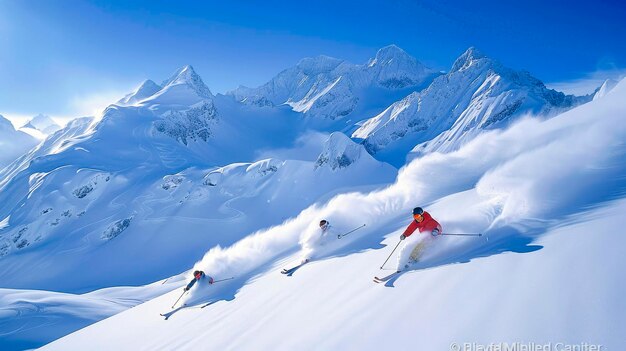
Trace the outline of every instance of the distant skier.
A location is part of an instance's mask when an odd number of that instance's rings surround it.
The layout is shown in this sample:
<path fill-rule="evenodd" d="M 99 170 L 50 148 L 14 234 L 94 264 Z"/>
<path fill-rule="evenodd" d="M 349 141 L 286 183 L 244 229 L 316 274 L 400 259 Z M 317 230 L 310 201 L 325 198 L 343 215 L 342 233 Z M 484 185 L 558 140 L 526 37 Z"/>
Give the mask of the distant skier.
<path fill-rule="evenodd" d="M 208 279 L 208 284 L 213 284 L 214 280 L 212 277 L 208 276 L 202 271 L 195 270 L 193 274 L 194 278 L 190 281 L 184 289 L 184 291 L 187 291 L 191 289 L 197 281 L 199 281 L 202 279 Z"/>
<path fill-rule="evenodd" d="M 328 220 L 322 219 L 319 223 L 319 230 L 315 230 L 302 237 L 300 243 L 302 248 L 301 253 L 301 259 L 299 263 L 289 268 L 284 268 L 280 273 L 290 275 L 303 265 L 309 262 L 314 258 L 322 257 L 326 254 L 337 248 L 336 241 L 361 228 L 365 227 L 365 224 L 344 233 L 340 233 L 332 226 Z"/>
<path fill-rule="evenodd" d="M 400 237 L 401 241 L 407 239 L 398 255 L 397 272 L 407 268 L 410 260 L 416 261 L 427 245 L 430 241 L 432 237 L 436 237 L 442 233 L 442 227 L 429 213 L 424 211 L 420 206 L 413 209 L 413 220 Z M 419 229 L 419 233 L 425 233 L 430 237 L 424 237 L 417 235 L 411 236 L 415 231 Z"/>
<path fill-rule="evenodd" d="M 310 261 L 315 252 L 319 251 L 322 247 L 328 244 L 331 240 L 340 238 L 337 234 L 334 227 L 330 225 L 329 221 L 324 219 L 319 222 L 319 226 L 320 230 L 316 233 L 309 237 L 302 243 L 303 255 L 302 263 L 306 263 Z"/>
<path fill-rule="evenodd" d="M 327 220 L 323 219 L 320 222 L 320 230 L 312 233 L 308 236 L 303 239 L 300 243 L 302 246 L 302 259 L 300 262 L 300 266 L 310 261 L 316 253 L 320 251 L 322 248 L 324 246 L 333 239 L 337 239 L 337 233 L 335 233 L 335 228 L 333 228 Z"/>

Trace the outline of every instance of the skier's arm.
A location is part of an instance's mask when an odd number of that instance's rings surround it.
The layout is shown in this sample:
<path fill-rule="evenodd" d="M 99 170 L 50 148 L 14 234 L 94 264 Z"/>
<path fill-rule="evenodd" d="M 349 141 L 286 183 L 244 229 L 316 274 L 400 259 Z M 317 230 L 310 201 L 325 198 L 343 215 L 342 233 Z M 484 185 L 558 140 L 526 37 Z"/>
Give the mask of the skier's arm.
<path fill-rule="evenodd" d="M 427 231 L 434 235 L 438 235 L 442 232 L 442 228 L 441 225 L 435 220 L 433 219 L 426 223 L 423 231 Z M 436 232 L 436 233 L 433 232 L 437 231 Z"/>
<path fill-rule="evenodd" d="M 403 239 L 409 236 L 418 228 L 418 224 L 417 221 L 412 221 L 409 225 L 405 230 L 401 237 L 401 239 Z"/>
<path fill-rule="evenodd" d="M 213 284 L 214 280 L 212 277 L 207 275 L 208 276 L 206 276 L 208 280 L 208 284 Z"/>
<path fill-rule="evenodd" d="M 429 225 L 429 230 L 431 230 L 431 231 L 436 229 L 440 232 L 442 231 L 442 227 L 441 226 L 437 221 L 433 219 Z"/>
<path fill-rule="evenodd" d="M 196 281 L 195 277 L 194 279 L 191 280 L 187 285 L 185 289 L 186 292 L 188 290 L 192 288 Z"/>

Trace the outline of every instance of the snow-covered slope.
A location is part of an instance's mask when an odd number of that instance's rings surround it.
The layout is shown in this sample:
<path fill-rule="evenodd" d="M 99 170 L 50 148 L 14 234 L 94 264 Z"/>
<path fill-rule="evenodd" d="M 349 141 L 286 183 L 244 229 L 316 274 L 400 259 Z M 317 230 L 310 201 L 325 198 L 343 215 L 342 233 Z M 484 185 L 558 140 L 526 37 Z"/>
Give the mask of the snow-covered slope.
<path fill-rule="evenodd" d="M 423 143 L 415 150 L 423 154 L 434 151 L 452 151 L 485 130 L 504 127 L 525 114 L 552 115 L 587 101 L 590 97 L 578 98 L 547 89 L 542 82 L 531 76 L 528 72 L 512 70 L 478 52 L 475 48 L 470 48 L 455 61 L 449 73 L 435 79 L 428 88 L 412 94 L 388 107 L 385 111 L 365 122 L 351 136 L 362 140 L 368 151 L 381 159 L 403 164 L 405 158 L 393 159 L 405 155 L 418 144 Z"/>
<path fill-rule="evenodd" d="M 55 132 L 61 128 L 53 119 L 46 115 L 40 114 L 30 120 L 23 126 L 19 129 L 29 130 L 30 129 L 38 131 L 45 135 L 49 135 Z"/>
<path fill-rule="evenodd" d="M 370 59 L 368 63 L 357 65 L 339 59 L 323 56 L 303 59 L 295 66 L 285 70 L 267 83 L 257 88 L 240 87 L 229 93 L 239 101 L 262 106 L 287 104 L 295 111 L 303 113 L 319 123 L 330 123 L 334 120 L 345 119 L 349 116 L 360 118 L 361 113 L 379 110 L 383 106 L 430 82 L 438 73 L 425 66 L 395 45 L 390 45 L 379 50 L 374 58 Z"/>
<path fill-rule="evenodd" d="M 22 131 L 16 130 L 10 121 L 1 115 L 0 116 L 0 170 L 8 165 L 16 159 L 24 154 L 38 144 L 39 140 Z"/>
<path fill-rule="evenodd" d="M 88 325 L 118 313 L 170 291 L 173 286 L 181 283 L 173 279 L 163 284 L 159 282 L 150 285 L 135 287 L 117 287 L 104 289 L 84 294 L 73 294 L 36 290 L 28 290 L 0 289 L 0 323 L 1 339 L 0 344 L 3 350 L 21 350 L 34 348 Z M 33 272 L 33 274 L 45 274 L 45 272 Z"/>
<path fill-rule="evenodd" d="M 174 312 L 166 322 L 157 314 L 167 311 L 183 290 L 178 289 L 49 344 L 43 350 L 94 349 L 193 349 L 207 347 L 246 350 L 271 349 L 362 349 L 439 350 L 469 343 L 503 343 L 580 345 L 585 344 L 601 345 L 610 351 L 624 345 L 620 327 L 625 324 L 625 284 L 622 277 L 626 264 L 622 249 L 626 187 L 626 126 L 621 121 L 626 109 L 626 79 L 602 99 L 578 107 L 549 120 L 525 119 L 504 130 L 488 131 L 451 153 L 434 153 L 417 158 L 401 171 L 395 184 L 377 191 L 341 194 L 323 203 L 318 203 L 276 226 L 260 229 L 231 246 L 212 248 L 193 268 L 202 269 L 218 279 L 235 276 L 234 280 L 196 288 L 184 299 L 190 306 Z M 445 232 L 482 232 L 489 238 L 426 237 L 432 244 L 420 262 L 382 287 L 370 281 L 411 219 L 409 209 L 420 204 L 442 223 Z M 316 229 L 320 218 L 326 218 L 338 228 L 348 230 L 364 223 L 368 226 L 336 242 L 328 254 L 298 270 L 291 278 L 278 273 L 279 268 L 298 258 L 298 239 Z"/>

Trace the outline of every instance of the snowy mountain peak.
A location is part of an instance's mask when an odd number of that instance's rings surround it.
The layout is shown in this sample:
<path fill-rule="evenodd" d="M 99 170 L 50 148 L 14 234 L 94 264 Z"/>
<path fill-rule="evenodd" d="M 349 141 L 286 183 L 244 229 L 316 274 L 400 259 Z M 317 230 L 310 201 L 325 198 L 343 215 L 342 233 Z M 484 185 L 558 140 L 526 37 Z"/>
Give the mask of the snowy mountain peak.
<path fill-rule="evenodd" d="M 39 131 L 45 134 L 51 134 L 62 128 L 48 116 L 43 114 L 39 114 L 34 117 L 23 126 L 20 128 L 31 128 Z"/>
<path fill-rule="evenodd" d="M 161 87 L 151 80 L 146 80 L 134 91 L 118 101 L 118 104 L 132 104 L 136 103 L 153 95 L 159 91 Z"/>
<path fill-rule="evenodd" d="M 147 79 L 134 91 L 120 99 L 117 103 L 127 105 L 131 105 L 147 98 L 157 93 L 161 88 L 159 85 L 149 79 Z"/>
<path fill-rule="evenodd" d="M 349 115 L 370 115 L 371 111 L 380 111 L 409 92 L 404 89 L 420 90 L 432 81 L 439 73 L 425 66 L 396 45 L 390 45 L 380 49 L 374 58 L 363 64 L 353 64 L 343 60 L 326 56 L 319 56 L 302 59 L 298 64 L 283 71 L 267 83 L 257 88 L 240 87 L 228 93 L 241 103 L 265 106 L 288 104 L 295 111 L 306 115 L 311 122 L 320 121 L 326 122 L 347 119 Z M 376 90 L 376 98 L 372 100 L 372 94 Z"/>
<path fill-rule="evenodd" d="M 195 71 L 191 65 L 185 65 L 177 70 L 170 78 L 162 83 L 164 90 L 170 87 L 181 85 L 185 85 L 189 87 L 196 92 L 198 96 L 205 98 L 210 98 L 212 95 L 208 87 L 206 86 L 201 78 Z"/>
<path fill-rule="evenodd" d="M 476 61 L 484 59 L 491 61 L 487 56 L 474 47 L 470 47 L 460 56 L 456 59 L 452 67 L 451 72 L 459 71 L 468 68 L 473 65 Z"/>
<path fill-rule="evenodd" d="M 368 66 L 373 66 L 376 64 L 383 64 L 388 63 L 392 60 L 416 60 L 402 49 L 394 44 L 382 48 L 378 50 L 377 54 L 376 54 L 375 58 L 371 59 Z"/>
<path fill-rule="evenodd" d="M 436 151 L 446 152 L 454 150 L 464 143 L 472 139 L 483 130 L 502 128 L 522 115 L 529 114 L 550 116 L 588 101 L 590 97 L 579 97 L 571 96 L 546 88 L 544 84 L 526 71 L 518 71 L 508 68 L 497 61 L 487 57 L 475 48 L 470 47 L 455 62 L 450 72 L 443 76 L 434 79 L 428 88 L 410 95 L 401 101 L 395 103 L 378 115 L 364 122 L 351 136 L 364 140 L 363 144 L 370 153 L 377 153 L 393 144 L 385 153 L 388 161 L 400 166 L 405 162 L 404 158 L 394 159 L 395 155 L 403 155 L 405 149 L 409 144 L 418 145 L 413 151 L 420 154 Z"/>
<path fill-rule="evenodd" d="M 161 89 L 162 88 L 153 81 L 149 79 L 147 79 L 136 89 L 135 94 L 144 92 L 148 93 L 151 92 L 155 93 L 157 91 Z"/>
<path fill-rule="evenodd" d="M 0 131 L 8 130 L 13 131 L 15 130 L 11 122 L 10 121 L 0 114 Z"/>
<path fill-rule="evenodd" d="M 304 74 L 311 75 L 316 75 L 322 73 L 331 72 L 341 64 L 345 61 L 343 60 L 331 57 L 324 55 L 320 55 L 315 57 L 310 57 L 300 60 L 296 67 L 300 69 Z"/>
<path fill-rule="evenodd" d="M 605 96 L 618 84 L 618 82 L 612 79 L 606 79 L 601 86 L 597 89 L 595 93 L 594 92 L 593 100 L 596 100 Z"/>
<path fill-rule="evenodd" d="M 344 168 L 349 166 L 360 159 L 362 152 L 365 152 L 363 146 L 357 144 L 344 134 L 340 132 L 333 132 L 325 142 L 323 150 L 316 161 L 315 168 L 322 167 L 326 165 L 332 169 Z"/>
<path fill-rule="evenodd" d="M 412 86 L 418 86 L 426 81 L 433 79 L 437 72 L 427 67 L 402 49 L 395 45 L 389 45 L 378 50 L 376 56 L 368 62 L 366 66 L 368 71 L 374 76 L 376 81 L 379 85 L 389 89 L 401 89 Z"/>

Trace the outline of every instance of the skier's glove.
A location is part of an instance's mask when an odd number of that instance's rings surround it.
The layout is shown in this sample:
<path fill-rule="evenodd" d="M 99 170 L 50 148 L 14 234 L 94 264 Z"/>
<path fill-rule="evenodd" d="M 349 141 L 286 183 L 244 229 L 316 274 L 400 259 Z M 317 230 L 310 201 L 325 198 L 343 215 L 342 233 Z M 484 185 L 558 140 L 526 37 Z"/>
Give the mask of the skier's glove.
<path fill-rule="evenodd" d="M 189 290 L 189 288 L 185 287 L 184 290 L 185 292 Z"/>
<path fill-rule="evenodd" d="M 400 237 L 400 240 L 404 240 L 406 237 L 403 233 Z"/>
<path fill-rule="evenodd" d="M 431 231 L 431 235 L 436 236 L 438 236 L 440 233 L 438 229 L 435 229 Z"/>
<path fill-rule="evenodd" d="M 213 284 L 214 283 L 214 279 L 211 277 L 210 277 L 208 282 L 209 284 Z"/>

